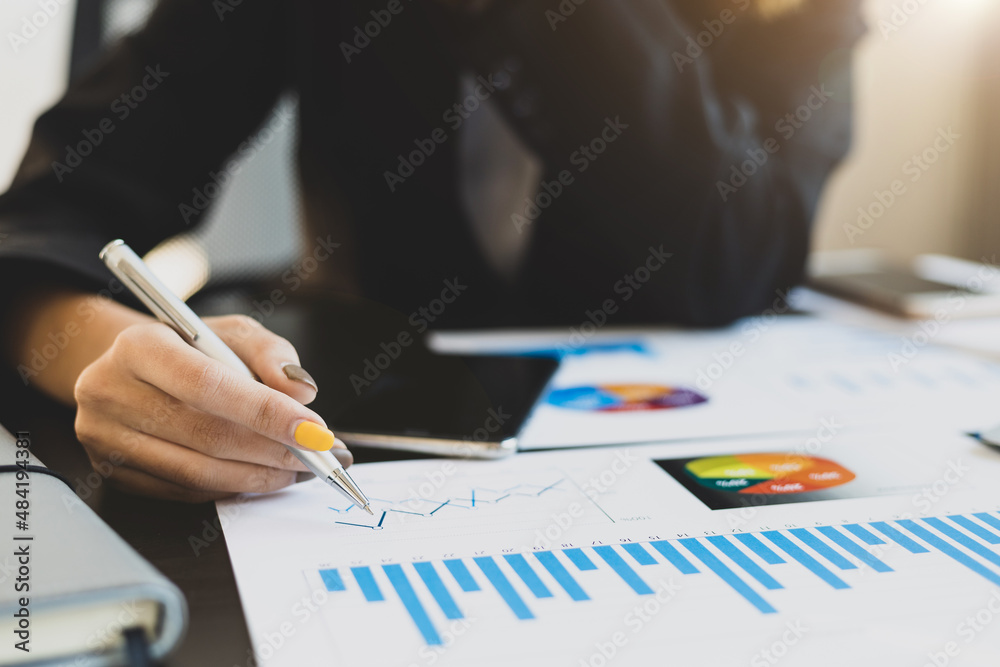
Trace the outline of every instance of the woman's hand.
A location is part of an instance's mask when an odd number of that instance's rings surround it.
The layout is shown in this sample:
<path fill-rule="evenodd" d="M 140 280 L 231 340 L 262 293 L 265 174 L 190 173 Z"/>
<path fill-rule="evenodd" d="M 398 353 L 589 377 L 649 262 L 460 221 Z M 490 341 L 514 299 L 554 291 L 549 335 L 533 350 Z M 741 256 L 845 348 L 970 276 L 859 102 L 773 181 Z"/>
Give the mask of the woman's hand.
<path fill-rule="evenodd" d="M 316 395 L 315 383 L 300 367 L 295 347 L 246 316 L 225 316 L 204 320 L 262 381 L 238 373 L 187 345 L 176 333 L 164 324 L 150 321 L 131 325 L 122 330 L 108 349 L 80 373 L 73 389 L 77 407 L 76 432 L 94 465 L 113 469 L 109 480 L 127 491 L 162 498 L 194 502 L 212 500 L 240 492 L 269 492 L 295 483 L 298 473 L 308 471 L 284 445 L 305 449 L 333 450 L 343 464 L 350 465 L 351 456 L 316 413 L 305 407 Z"/>

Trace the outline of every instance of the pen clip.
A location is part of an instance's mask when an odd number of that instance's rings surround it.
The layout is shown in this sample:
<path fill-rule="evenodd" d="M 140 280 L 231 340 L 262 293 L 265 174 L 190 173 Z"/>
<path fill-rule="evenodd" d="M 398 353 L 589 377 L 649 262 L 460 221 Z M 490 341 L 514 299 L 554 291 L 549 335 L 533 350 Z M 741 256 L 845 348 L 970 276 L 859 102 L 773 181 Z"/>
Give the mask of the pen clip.
<path fill-rule="evenodd" d="M 118 263 L 117 268 L 128 280 L 132 281 L 142 295 L 146 297 L 143 301 L 152 310 L 161 314 L 172 323 L 176 330 L 191 341 L 195 341 L 198 336 L 198 331 L 188 323 L 184 316 L 173 307 L 170 303 L 156 298 L 159 291 L 140 273 L 127 263 Z"/>

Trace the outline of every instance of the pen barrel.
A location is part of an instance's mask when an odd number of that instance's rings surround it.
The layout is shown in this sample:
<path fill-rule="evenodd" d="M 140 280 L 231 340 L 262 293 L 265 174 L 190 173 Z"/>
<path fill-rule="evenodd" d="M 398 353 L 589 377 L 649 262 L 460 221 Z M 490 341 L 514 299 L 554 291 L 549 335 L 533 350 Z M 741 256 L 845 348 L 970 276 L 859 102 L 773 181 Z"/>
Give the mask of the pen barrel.
<path fill-rule="evenodd" d="M 129 246 L 119 239 L 107 244 L 100 253 L 100 258 L 120 281 L 147 306 L 158 319 L 172 327 L 189 344 L 211 358 L 249 377 L 255 377 L 252 372 L 235 353 L 182 301 L 167 288 Z M 370 512 L 367 499 L 335 457 L 330 452 L 303 451 L 286 444 L 285 446 L 316 475 Z"/>
<path fill-rule="evenodd" d="M 235 353 L 181 300 L 168 289 L 131 248 L 121 240 L 114 240 L 102 249 L 100 257 L 112 273 L 162 322 L 174 328 L 181 337 L 192 346 L 208 356 L 245 375 L 253 377 L 253 373 Z"/>
<path fill-rule="evenodd" d="M 336 489 L 349 499 L 360 507 L 367 507 L 370 503 L 365 495 L 335 457 L 329 452 L 304 451 L 295 449 L 291 449 L 294 455 L 316 475 L 324 480 L 326 484 Z"/>

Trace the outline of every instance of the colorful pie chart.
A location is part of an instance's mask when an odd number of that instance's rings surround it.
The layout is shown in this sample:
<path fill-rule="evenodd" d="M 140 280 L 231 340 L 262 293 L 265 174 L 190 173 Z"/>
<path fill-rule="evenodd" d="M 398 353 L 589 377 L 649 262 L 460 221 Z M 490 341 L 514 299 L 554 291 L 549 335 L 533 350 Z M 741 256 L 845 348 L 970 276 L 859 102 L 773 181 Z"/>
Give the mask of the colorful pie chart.
<path fill-rule="evenodd" d="M 719 491 L 746 494 L 782 495 L 819 491 L 843 485 L 855 479 L 854 473 L 835 462 L 817 457 L 783 453 L 759 453 L 701 458 L 688 462 L 685 466 L 685 472 L 700 485 Z"/>
<path fill-rule="evenodd" d="M 688 407 L 706 402 L 708 398 L 690 389 L 652 384 L 616 384 L 577 386 L 552 390 L 547 399 L 550 404 L 561 408 L 597 412 L 652 411 Z"/>

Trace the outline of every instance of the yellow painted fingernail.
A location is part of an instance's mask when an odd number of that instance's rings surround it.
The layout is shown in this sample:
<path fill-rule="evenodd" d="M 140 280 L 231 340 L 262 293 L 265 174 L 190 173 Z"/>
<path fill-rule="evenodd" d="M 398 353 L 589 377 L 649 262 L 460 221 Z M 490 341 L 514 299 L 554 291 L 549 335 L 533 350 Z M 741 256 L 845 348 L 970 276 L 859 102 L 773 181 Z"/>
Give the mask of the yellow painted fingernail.
<path fill-rule="evenodd" d="M 294 433 L 294 438 L 297 443 L 303 447 L 317 451 L 327 451 L 331 449 L 335 442 L 335 436 L 330 430 L 318 424 L 308 421 L 304 421 L 298 425 Z"/>

